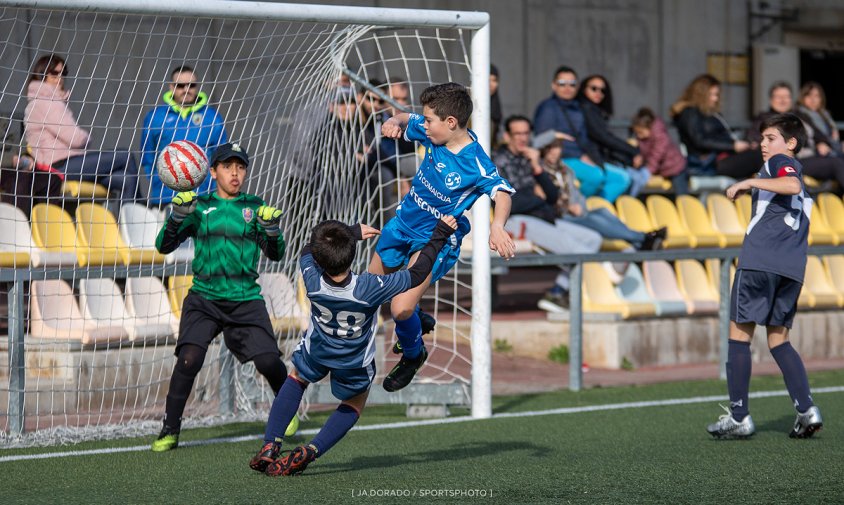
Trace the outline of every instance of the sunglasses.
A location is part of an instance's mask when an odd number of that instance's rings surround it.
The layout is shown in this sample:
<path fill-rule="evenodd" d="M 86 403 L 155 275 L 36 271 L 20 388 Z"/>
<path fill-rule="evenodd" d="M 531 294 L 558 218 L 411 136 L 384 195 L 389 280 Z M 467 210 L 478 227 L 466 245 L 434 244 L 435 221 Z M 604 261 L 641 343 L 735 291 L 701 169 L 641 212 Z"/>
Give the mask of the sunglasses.
<path fill-rule="evenodd" d="M 577 80 L 564 80 L 563 79 L 555 81 L 556 85 L 560 86 L 575 87 L 576 87 L 578 83 Z"/>
<path fill-rule="evenodd" d="M 177 89 L 182 89 L 186 88 L 193 89 L 198 88 L 199 84 L 195 82 L 192 82 L 188 83 L 175 83 L 174 86 Z"/>
<path fill-rule="evenodd" d="M 66 66 L 64 66 L 61 71 L 54 69 L 47 71 L 46 74 L 47 75 L 58 77 L 60 76 L 65 78 L 68 74 L 68 70 Z"/>
<path fill-rule="evenodd" d="M 594 92 L 605 93 L 607 88 L 598 86 L 591 85 L 587 87 L 589 88 L 588 89 Z"/>

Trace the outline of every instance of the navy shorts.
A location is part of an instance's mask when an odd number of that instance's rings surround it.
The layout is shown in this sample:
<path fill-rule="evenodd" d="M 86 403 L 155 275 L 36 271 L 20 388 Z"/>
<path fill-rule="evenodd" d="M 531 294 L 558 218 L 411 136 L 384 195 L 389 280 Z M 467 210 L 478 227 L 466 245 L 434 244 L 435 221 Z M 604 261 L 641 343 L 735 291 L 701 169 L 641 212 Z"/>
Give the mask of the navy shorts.
<path fill-rule="evenodd" d="M 205 350 L 222 330 L 227 348 L 242 364 L 261 354 L 269 353 L 280 354 L 269 317 L 263 300 L 253 300 L 241 302 L 209 300 L 190 291 L 184 300 L 179 329 L 179 335 L 175 351 L 177 356 L 181 346 L 187 344 L 197 345 Z"/>
<path fill-rule="evenodd" d="M 349 369 L 336 369 L 327 367 L 313 359 L 301 343 L 292 355 L 291 359 L 299 376 L 310 383 L 317 383 L 330 373 L 331 390 L 333 395 L 341 401 L 350 399 L 369 390 L 374 379 L 376 371 L 374 361 L 365 367 Z"/>
<path fill-rule="evenodd" d="M 767 326 L 783 326 L 787 328 L 791 328 L 802 286 L 800 282 L 774 273 L 761 271 L 740 269 L 736 272 L 731 294 L 730 313 L 730 320 L 739 323 L 754 323 Z"/>
<path fill-rule="evenodd" d="M 412 254 L 422 249 L 427 243 L 430 237 L 422 239 L 411 236 L 403 231 L 398 223 L 397 218 L 392 218 L 383 228 L 375 250 L 379 255 L 384 266 L 389 269 L 398 268 L 407 265 Z M 433 266 L 431 283 L 433 284 L 446 275 L 459 259 L 461 242 L 464 236 L 470 232 L 470 226 L 467 218 L 461 216 L 458 220 L 458 228 L 449 238 L 438 254 Z"/>

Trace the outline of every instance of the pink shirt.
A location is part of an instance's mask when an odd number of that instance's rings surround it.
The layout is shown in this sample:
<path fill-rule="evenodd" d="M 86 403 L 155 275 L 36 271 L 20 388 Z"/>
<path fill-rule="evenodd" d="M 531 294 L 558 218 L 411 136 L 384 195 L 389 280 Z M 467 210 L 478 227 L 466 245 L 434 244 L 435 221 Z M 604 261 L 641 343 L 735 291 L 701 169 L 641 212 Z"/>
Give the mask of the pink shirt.
<path fill-rule="evenodd" d="M 30 81 L 27 90 L 28 103 L 25 112 L 24 120 L 25 130 L 25 140 L 31 148 L 38 163 L 52 165 L 73 156 L 84 154 L 90 135 L 78 126 L 74 115 L 67 105 L 69 93 L 43 81 Z"/>

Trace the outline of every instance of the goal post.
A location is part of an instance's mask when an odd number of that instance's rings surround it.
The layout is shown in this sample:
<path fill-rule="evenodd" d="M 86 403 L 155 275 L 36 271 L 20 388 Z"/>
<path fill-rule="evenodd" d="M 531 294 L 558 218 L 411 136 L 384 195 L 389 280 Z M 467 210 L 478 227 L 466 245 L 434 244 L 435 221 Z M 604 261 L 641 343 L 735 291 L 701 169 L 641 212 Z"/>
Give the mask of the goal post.
<path fill-rule="evenodd" d="M 228 138 L 245 144 L 252 160 L 244 189 L 283 209 L 282 228 L 289 249 L 281 262 L 259 261 L 259 282 L 286 360 L 307 323 L 307 304 L 299 284 L 297 255 L 317 221 L 327 218 L 383 225 L 393 212 L 419 161 L 416 152 L 383 153 L 375 148 L 377 113 L 364 114 L 370 89 L 389 100 L 382 107 L 397 106 L 393 88 L 410 91 L 404 109 L 420 113 L 419 93 L 432 84 L 454 80 L 469 86 L 474 104 L 471 126 L 486 151 L 490 152 L 489 15 L 477 12 L 206 0 L 143 0 L 0 0 L 0 59 L 0 116 L 6 129 L 4 151 L 22 155 L 43 152 L 38 144 L 52 129 L 42 125 L 35 136 L 28 95 L 33 61 L 46 54 L 62 55 L 68 68 L 66 106 L 78 126 L 92 138 L 81 150 L 85 159 L 99 151 L 117 159 L 128 154 L 141 174 L 137 195 L 126 199 L 126 180 L 114 178 L 116 162 L 93 180 L 75 181 L 69 174 L 60 189 L 37 199 L 35 175 L 21 166 L 3 167 L 0 244 L 3 264 L 0 280 L 9 296 L 8 344 L 0 346 L 0 441 L 0 446 L 48 444 L 153 433 L 159 425 L 172 366 L 182 299 L 190 285 L 191 243 L 166 257 L 153 255 L 154 238 L 169 209 L 148 200 L 149 182 L 143 170 L 145 115 L 161 103 L 172 69 L 184 64 L 194 68 L 208 105 L 223 116 Z M 470 397 L 472 417 L 491 417 L 489 199 L 483 196 L 472 209 L 471 270 L 464 261 L 430 290 L 423 301 L 436 312 L 439 323 L 431 339 L 432 358 L 411 387 L 456 385 Z M 240 365 L 217 340 L 210 348 L 186 410 L 186 427 L 236 420 L 263 419 L 273 395 L 251 364 Z M 375 244 L 361 246 L 354 268 L 365 269 Z M 208 113 L 186 115 L 199 128 Z M 61 173 L 65 161 L 53 163 Z"/>

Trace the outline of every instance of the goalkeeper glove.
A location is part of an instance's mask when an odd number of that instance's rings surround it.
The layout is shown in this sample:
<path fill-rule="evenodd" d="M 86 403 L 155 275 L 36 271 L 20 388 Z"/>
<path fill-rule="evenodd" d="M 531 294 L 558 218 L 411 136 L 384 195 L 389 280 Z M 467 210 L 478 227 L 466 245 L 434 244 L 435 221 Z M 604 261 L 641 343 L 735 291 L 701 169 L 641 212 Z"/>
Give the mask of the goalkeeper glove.
<path fill-rule="evenodd" d="M 173 210 L 171 217 L 175 222 L 180 223 L 195 210 L 197 203 L 197 194 L 192 191 L 187 192 L 180 192 L 172 199 Z"/>
<path fill-rule="evenodd" d="M 282 213 L 279 209 L 270 206 L 262 205 L 257 210 L 258 223 L 264 230 L 268 236 L 276 237 L 280 234 L 279 224 Z"/>

